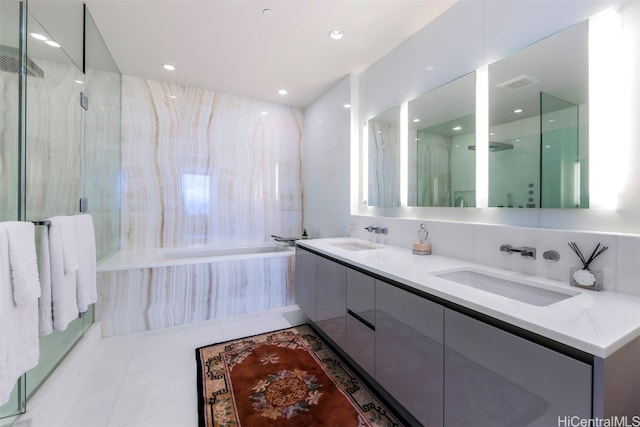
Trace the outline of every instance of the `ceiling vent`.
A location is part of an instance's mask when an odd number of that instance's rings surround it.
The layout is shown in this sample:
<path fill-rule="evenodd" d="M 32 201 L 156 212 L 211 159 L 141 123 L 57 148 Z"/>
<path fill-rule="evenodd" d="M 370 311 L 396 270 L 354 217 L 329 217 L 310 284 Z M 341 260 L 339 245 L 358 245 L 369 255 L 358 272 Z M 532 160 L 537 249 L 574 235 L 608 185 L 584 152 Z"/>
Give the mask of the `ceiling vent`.
<path fill-rule="evenodd" d="M 496 85 L 496 87 L 502 88 L 511 91 L 511 92 L 519 90 L 535 84 L 541 83 L 541 80 L 528 74 L 524 74 L 505 81 Z"/>

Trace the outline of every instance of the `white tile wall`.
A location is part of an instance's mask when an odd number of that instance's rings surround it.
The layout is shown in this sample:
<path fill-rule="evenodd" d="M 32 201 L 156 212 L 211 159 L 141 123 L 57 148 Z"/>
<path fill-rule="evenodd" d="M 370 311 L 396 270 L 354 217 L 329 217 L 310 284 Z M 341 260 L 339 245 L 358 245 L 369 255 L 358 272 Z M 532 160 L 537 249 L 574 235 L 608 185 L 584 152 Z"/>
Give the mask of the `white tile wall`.
<path fill-rule="evenodd" d="M 331 101 L 337 93 L 348 94 L 346 79 L 310 106 L 305 113 L 305 138 L 302 150 L 314 154 L 303 158 L 305 201 L 305 221 L 313 237 L 353 236 L 409 248 L 421 223 L 429 230 L 434 253 L 568 282 L 569 268 L 579 262 L 566 243 L 574 241 L 589 254 L 599 241 L 610 248 L 593 266 L 604 271 L 605 289 L 640 296 L 640 194 L 637 190 L 640 173 L 640 144 L 635 144 L 625 156 L 629 172 L 618 211 L 558 209 L 536 209 L 368 208 L 360 211 L 361 215 L 350 215 L 346 174 L 335 168 L 344 164 L 336 158 L 323 133 L 318 136 L 308 122 L 320 111 L 329 111 Z M 587 0 L 578 2 L 545 2 L 524 0 L 515 2 L 487 0 L 479 2 L 458 2 L 437 19 L 353 80 L 358 89 L 359 121 L 369 118 L 451 80 L 451 76 L 458 76 L 493 61 L 556 31 L 583 20 L 611 5 L 617 6 L 622 16 L 631 54 L 631 75 L 640 75 L 640 1 Z M 499 252 L 499 245 L 505 244 L 535 246 L 539 252 L 538 259 L 533 261 Z M 324 118 L 332 120 L 332 133 L 347 132 L 351 125 L 335 115 L 324 114 Z M 389 236 L 370 235 L 363 228 L 369 225 L 388 227 Z M 542 252 L 555 249 L 562 257 L 557 263 L 549 263 L 542 258 Z M 640 96 L 635 96 L 631 106 L 631 117 L 640 115 Z M 335 167 L 330 169 L 325 162 L 320 167 L 308 163 L 333 157 Z M 630 130 L 631 141 L 638 141 L 640 125 L 636 124 Z M 630 90 L 637 95 L 640 79 L 634 78 Z M 459 46 L 460 55 L 452 57 L 450 46 Z M 429 72 L 425 69 L 430 65 L 435 67 Z M 639 235 L 625 235 L 620 233 L 635 233 Z"/>

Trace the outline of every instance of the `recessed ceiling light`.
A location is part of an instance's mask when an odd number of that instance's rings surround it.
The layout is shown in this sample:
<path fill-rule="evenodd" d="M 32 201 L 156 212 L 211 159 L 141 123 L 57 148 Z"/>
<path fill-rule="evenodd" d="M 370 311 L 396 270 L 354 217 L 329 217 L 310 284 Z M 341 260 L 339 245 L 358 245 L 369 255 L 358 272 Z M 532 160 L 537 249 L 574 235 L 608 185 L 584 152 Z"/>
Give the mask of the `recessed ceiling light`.
<path fill-rule="evenodd" d="M 418 138 L 414 138 L 414 142 L 415 141 L 417 142 L 421 140 Z"/>
<path fill-rule="evenodd" d="M 173 71 L 177 68 L 175 66 L 171 64 L 165 63 L 166 64 L 162 64 L 162 68 L 169 71 Z"/>
<path fill-rule="evenodd" d="M 334 40 L 338 40 L 342 39 L 344 34 L 342 30 L 336 29 L 329 31 L 329 37 Z"/>
<path fill-rule="evenodd" d="M 555 122 L 555 119 L 549 119 L 548 122 L 551 123 Z"/>
<path fill-rule="evenodd" d="M 455 147 L 458 148 L 461 146 L 458 144 L 456 144 Z"/>
<path fill-rule="evenodd" d="M 280 89 L 279 91 L 278 89 L 278 94 L 283 95 L 287 95 L 288 93 L 288 91 L 284 89 Z"/>
<path fill-rule="evenodd" d="M 514 113 L 519 114 L 517 113 L 522 113 L 523 111 L 522 109 L 518 108 L 514 110 Z"/>
<path fill-rule="evenodd" d="M 45 43 L 50 46 L 57 48 L 60 48 L 61 46 L 60 44 L 52 40 L 46 40 Z"/>
<path fill-rule="evenodd" d="M 429 72 L 434 70 L 436 68 L 432 65 L 428 65 L 430 66 L 425 67 L 425 70 Z"/>
<path fill-rule="evenodd" d="M 549 145 L 545 145 L 545 148 L 551 148 L 551 146 Z"/>
<path fill-rule="evenodd" d="M 351 104 L 347 104 L 349 103 L 345 104 L 344 103 L 343 107 L 348 109 L 351 108 Z"/>
<path fill-rule="evenodd" d="M 35 39 L 43 41 L 45 41 L 49 39 L 45 36 L 41 34 L 35 32 L 31 32 L 30 35 Z"/>
<path fill-rule="evenodd" d="M 76 83 L 79 84 L 84 84 L 84 81 L 77 79 L 73 81 Z"/>
<path fill-rule="evenodd" d="M 262 111 L 261 113 L 262 115 L 266 115 L 269 113 L 266 111 Z"/>
<path fill-rule="evenodd" d="M 264 8 L 266 9 L 263 9 L 262 13 L 264 14 L 262 15 L 268 16 L 272 16 L 273 14 L 273 10 L 268 8 Z"/>
<path fill-rule="evenodd" d="M 494 134 L 495 133 L 491 132 L 490 131 L 489 136 L 493 136 Z"/>
<path fill-rule="evenodd" d="M 420 119 L 418 118 L 416 118 L 412 120 L 414 121 L 412 122 L 416 123 L 420 122 Z"/>
<path fill-rule="evenodd" d="M 460 126 L 456 126 L 451 129 L 454 131 L 459 131 L 463 128 Z"/>
<path fill-rule="evenodd" d="M 177 99 L 177 96 L 173 95 L 170 95 L 170 98 L 173 99 Z"/>

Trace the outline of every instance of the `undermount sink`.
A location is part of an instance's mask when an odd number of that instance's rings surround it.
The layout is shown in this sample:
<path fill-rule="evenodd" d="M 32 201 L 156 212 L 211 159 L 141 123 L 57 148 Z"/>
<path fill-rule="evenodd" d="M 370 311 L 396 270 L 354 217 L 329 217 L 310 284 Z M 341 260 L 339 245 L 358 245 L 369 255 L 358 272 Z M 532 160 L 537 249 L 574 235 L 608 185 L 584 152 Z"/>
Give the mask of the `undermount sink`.
<path fill-rule="evenodd" d="M 336 247 L 347 250 L 352 251 L 361 251 L 368 250 L 379 249 L 379 246 L 375 245 L 358 242 L 341 242 L 337 243 L 332 243 L 329 245 Z"/>
<path fill-rule="evenodd" d="M 435 275 L 438 277 L 481 290 L 512 299 L 538 306 L 547 306 L 559 301 L 567 299 L 579 294 L 570 290 L 563 292 L 543 288 L 530 284 L 497 277 L 471 270 L 461 270 Z"/>

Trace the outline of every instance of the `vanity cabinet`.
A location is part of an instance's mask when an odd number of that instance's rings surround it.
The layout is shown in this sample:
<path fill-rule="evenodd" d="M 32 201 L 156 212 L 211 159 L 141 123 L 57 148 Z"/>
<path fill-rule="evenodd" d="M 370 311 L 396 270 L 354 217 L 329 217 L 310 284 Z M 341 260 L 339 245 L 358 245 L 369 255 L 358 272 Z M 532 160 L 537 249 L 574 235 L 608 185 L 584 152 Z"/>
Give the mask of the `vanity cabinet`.
<path fill-rule="evenodd" d="M 296 254 L 296 291 L 297 303 L 309 318 L 421 424 L 431 426 L 542 426 L 557 425 L 559 418 L 577 416 L 585 420 L 608 410 L 591 408 L 598 381 L 591 380 L 595 369 L 586 354 L 580 355 L 567 348 L 565 352 L 555 351 L 556 345 L 488 317 L 397 283 L 388 283 L 379 277 L 348 267 L 341 263 L 299 248 Z"/>
<path fill-rule="evenodd" d="M 577 416 L 584 419 L 591 418 L 592 384 L 592 366 L 580 361 L 450 309 L 445 309 L 445 345 L 444 382 L 445 386 L 444 425 L 453 427 L 472 426 L 549 426 L 558 424 L 558 420 L 568 416 Z"/>
<path fill-rule="evenodd" d="M 295 261 L 295 293 L 296 303 L 308 318 L 313 321 L 317 321 L 316 310 L 316 261 L 317 255 L 304 250 L 296 250 Z"/>
<path fill-rule="evenodd" d="M 346 325 L 346 343 L 345 352 L 372 377 L 374 377 L 374 353 L 375 331 L 375 298 L 376 292 L 375 279 L 367 275 L 351 269 L 347 269 L 346 306 L 347 310 Z"/>
<path fill-rule="evenodd" d="M 321 329 L 341 348 L 345 349 L 346 321 L 346 276 L 347 268 L 344 266 L 321 256 L 316 256 L 316 324 Z"/>
<path fill-rule="evenodd" d="M 375 380 L 424 425 L 433 426 L 443 425 L 443 348 L 444 308 L 440 305 L 377 279 L 376 283 Z"/>

